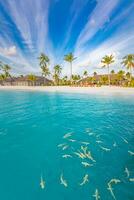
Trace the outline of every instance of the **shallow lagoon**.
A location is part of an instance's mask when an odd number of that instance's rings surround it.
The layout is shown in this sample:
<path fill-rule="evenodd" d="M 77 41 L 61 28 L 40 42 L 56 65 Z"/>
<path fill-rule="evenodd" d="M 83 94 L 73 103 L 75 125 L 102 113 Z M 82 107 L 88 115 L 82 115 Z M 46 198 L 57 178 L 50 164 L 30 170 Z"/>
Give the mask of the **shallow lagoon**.
<path fill-rule="evenodd" d="M 118 179 L 122 182 L 112 185 L 114 194 L 117 200 L 134 200 L 134 195 L 133 191 L 134 187 L 134 183 L 128 179 L 134 178 L 134 156 L 127 151 L 134 152 L 134 96 L 116 95 L 103 95 L 75 94 L 53 93 L 14 91 L 0 91 L 0 200 L 30 200 L 54 199 L 63 200 L 73 199 L 82 200 L 95 199 L 94 194 L 97 188 L 101 199 L 106 200 L 110 200 L 114 199 L 108 189 L 108 182 L 112 179 Z M 96 163 L 89 159 L 81 159 L 73 153 L 79 151 L 82 146 L 87 146 L 93 157 Z M 62 173 L 68 184 L 68 188 L 60 184 L 60 177 Z M 40 179 L 41 173 L 46 183 L 44 191 L 40 187 Z M 89 182 L 82 186 L 80 185 L 86 173 L 89 175 Z M 85 167 L 80 163 L 83 161 L 94 165 L 90 167 Z M 57 145 L 65 143 L 67 147 L 65 150 Z M 63 137 L 66 133 L 71 133 L 71 136 L 65 139 Z M 73 158 L 62 158 L 66 154 L 70 154 Z M 124 168 L 129 170 L 130 174 L 128 178 Z M 90 142 L 86 145 L 80 142 Z M 69 139 L 77 140 L 72 142 Z"/>

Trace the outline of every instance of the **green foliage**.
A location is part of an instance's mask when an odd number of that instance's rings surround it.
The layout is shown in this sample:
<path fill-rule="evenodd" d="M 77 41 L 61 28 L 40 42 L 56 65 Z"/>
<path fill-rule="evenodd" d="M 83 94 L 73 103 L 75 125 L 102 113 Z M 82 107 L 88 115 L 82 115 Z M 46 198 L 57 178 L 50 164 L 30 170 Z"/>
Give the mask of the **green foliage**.
<path fill-rule="evenodd" d="M 128 69 L 134 68 L 134 54 L 130 54 L 126 55 L 124 58 L 123 56 L 123 61 L 121 63 Z"/>
<path fill-rule="evenodd" d="M 74 56 L 72 53 L 70 53 L 66 55 L 65 54 L 64 59 L 65 61 L 70 63 L 70 69 L 71 73 L 70 74 L 70 80 L 72 83 L 72 62 L 77 58 L 75 57 Z"/>
<path fill-rule="evenodd" d="M 55 65 L 54 68 L 54 76 L 53 74 L 54 81 L 56 85 L 59 84 L 60 76 L 62 69 L 63 68 L 59 65 Z"/>
<path fill-rule="evenodd" d="M 86 77 L 88 76 L 88 72 L 86 70 L 83 72 L 83 76 Z"/>
<path fill-rule="evenodd" d="M 64 60 L 71 63 L 77 58 L 75 57 L 74 56 L 72 53 L 70 53 L 64 56 Z"/>
<path fill-rule="evenodd" d="M 0 74 L 0 81 L 2 81 L 6 79 L 5 75 L 4 74 Z"/>
<path fill-rule="evenodd" d="M 115 74 L 115 71 L 113 70 L 111 70 L 111 74 Z"/>
<path fill-rule="evenodd" d="M 48 66 L 50 61 L 48 56 L 42 53 L 41 54 L 38 59 L 39 59 L 39 61 L 40 67 L 42 71 L 42 75 L 45 77 L 49 76 L 50 74 L 50 72 Z"/>
<path fill-rule="evenodd" d="M 103 64 L 103 68 L 106 67 L 108 68 L 108 80 L 110 86 L 110 74 L 109 69 L 110 63 L 111 65 L 114 61 L 114 57 L 111 53 L 111 55 L 107 55 L 102 58 L 101 63 Z"/>
<path fill-rule="evenodd" d="M 101 62 L 103 65 L 103 67 L 106 67 L 114 62 L 114 56 L 112 54 L 109 56 L 107 55 L 102 58 Z"/>
<path fill-rule="evenodd" d="M 93 75 L 96 76 L 97 74 L 97 72 L 94 72 Z"/>
<path fill-rule="evenodd" d="M 132 78 L 132 69 L 134 69 L 134 54 L 130 54 L 126 55 L 124 58 L 123 56 L 123 61 L 120 63 L 124 65 L 122 66 L 125 66 L 129 71 L 130 69 L 130 82 Z"/>
<path fill-rule="evenodd" d="M 3 80 L 12 76 L 10 74 L 11 67 L 7 64 L 5 64 L 0 61 L 0 70 L 4 73 L 2 74 L 1 74 L 3 78 Z"/>
<path fill-rule="evenodd" d="M 28 80 L 31 80 L 29 81 L 35 82 L 36 80 L 36 76 L 32 74 L 29 74 L 28 76 Z"/>

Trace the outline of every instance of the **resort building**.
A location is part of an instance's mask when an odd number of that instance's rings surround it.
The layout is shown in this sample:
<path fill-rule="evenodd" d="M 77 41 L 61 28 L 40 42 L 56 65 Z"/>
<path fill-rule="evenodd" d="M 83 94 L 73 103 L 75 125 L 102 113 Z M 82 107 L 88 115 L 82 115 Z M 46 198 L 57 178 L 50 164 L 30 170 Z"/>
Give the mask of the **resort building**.
<path fill-rule="evenodd" d="M 84 78 L 77 82 L 78 85 L 83 86 L 89 86 L 100 85 L 98 84 L 103 85 L 108 85 L 108 74 L 103 74 L 105 75 L 95 75 L 92 77 L 90 77 Z M 124 77 L 119 78 L 119 75 L 117 74 L 110 74 L 110 81 L 111 85 L 122 85 L 122 86 L 127 84 L 128 82 L 128 80 Z"/>
<path fill-rule="evenodd" d="M 28 76 L 22 76 L 20 77 L 11 77 L 4 80 L 0 80 L 0 85 L 7 86 L 41 86 L 45 85 L 49 86 L 47 85 L 52 85 L 53 83 L 52 81 L 46 78 L 40 76 L 36 76 L 34 81 L 30 80 Z"/>

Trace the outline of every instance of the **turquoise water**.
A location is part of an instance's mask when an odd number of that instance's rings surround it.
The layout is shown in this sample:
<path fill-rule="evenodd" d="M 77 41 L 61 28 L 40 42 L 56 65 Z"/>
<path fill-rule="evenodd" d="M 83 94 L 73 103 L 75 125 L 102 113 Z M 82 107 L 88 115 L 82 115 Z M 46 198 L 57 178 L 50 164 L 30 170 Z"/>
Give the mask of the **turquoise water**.
<path fill-rule="evenodd" d="M 118 184 L 111 183 L 116 200 L 134 200 L 134 182 L 132 182 L 134 175 L 134 96 L 112 95 L 106 96 L 100 95 L 49 93 L 45 94 L 41 92 L 5 91 L 0 91 L 0 200 L 41 200 L 45 199 L 50 200 L 71 200 L 75 199 L 80 200 L 93 200 L 96 188 L 99 193 L 100 199 L 107 200 L 115 199 L 107 188 L 111 179 L 116 179 L 120 181 Z M 93 159 L 86 158 L 82 159 L 77 156 L 74 152 L 82 151 L 82 145 L 85 149 L 85 145 L 90 152 Z M 60 182 L 60 177 L 63 173 L 63 178 L 67 181 L 68 187 L 64 187 Z M 87 173 L 90 180 L 83 185 L 79 185 L 83 180 L 83 178 Z M 41 174 L 45 182 L 45 189 L 41 189 L 40 184 L 40 180 Z M 82 162 L 90 163 L 91 167 L 85 167 Z M 68 133 L 72 136 L 63 139 L 63 136 Z M 61 157 L 67 154 L 71 156 L 67 158 Z M 58 147 L 63 143 L 66 143 L 63 147 Z M 126 167 L 130 173 L 124 172 Z M 89 144 L 82 143 L 87 141 Z"/>

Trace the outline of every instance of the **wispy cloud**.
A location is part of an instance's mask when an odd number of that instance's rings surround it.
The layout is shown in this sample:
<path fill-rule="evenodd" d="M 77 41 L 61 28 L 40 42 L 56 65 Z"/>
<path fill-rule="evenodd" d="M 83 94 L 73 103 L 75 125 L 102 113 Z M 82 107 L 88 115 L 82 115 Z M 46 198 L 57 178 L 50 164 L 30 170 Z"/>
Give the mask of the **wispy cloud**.
<path fill-rule="evenodd" d="M 134 5 L 133 1 L 128 2 L 119 0 L 75 0 L 69 1 L 64 4 L 62 0 L 13 0 L 11 1 L 0 1 L 0 59 L 12 65 L 13 69 L 17 73 L 28 73 L 30 72 L 39 73 L 40 71 L 38 64 L 38 57 L 41 52 L 45 53 L 50 57 L 51 63 L 50 68 L 59 63 L 63 66 L 63 75 L 70 72 L 69 65 L 63 61 L 63 56 L 71 50 L 77 58 L 74 63 L 74 73 L 79 73 L 83 71 L 83 69 L 87 69 L 91 72 L 97 69 L 101 58 L 106 54 L 113 53 L 117 56 L 117 64 L 119 62 L 121 55 L 134 52 L 133 42 L 134 28 L 133 13 Z M 59 24 L 60 18 L 63 17 L 65 24 Z M 55 44 L 54 38 L 58 38 L 57 44 Z M 65 37 L 64 38 L 60 38 L 62 32 Z M 66 5 L 67 9 L 62 8 Z M 62 12 L 66 9 L 67 13 Z M 85 11 L 85 17 L 83 15 Z M 56 30 L 53 32 L 50 30 Z"/>
<path fill-rule="evenodd" d="M 3 54 L 5 56 L 15 56 L 17 53 L 16 46 L 12 46 L 7 48 L 1 48 L 0 46 L 0 54 Z"/>
<path fill-rule="evenodd" d="M 76 52 L 83 48 L 87 41 L 88 42 L 101 28 L 102 30 L 104 26 L 108 21 L 109 23 L 110 17 L 113 11 L 117 5 L 119 1 L 120 0 L 98 0 L 95 8 L 91 15 L 89 15 L 89 17 L 85 26 L 81 32 L 77 40 L 76 45 Z"/>
<path fill-rule="evenodd" d="M 14 44 L 15 48 L 17 47 L 18 53 L 18 59 L 19 59 L 23 60 L 23 64 L 30 68 L 31 68 L 31 65 L 34 71 L 35 66 L 37 69 L 37 58 L 40 52 L 42 52 L 46 51 L 46 47 L 50 45 L 49 43 L 48 28 L 48 19 L 49 1 L 45 0 L 44 1 L 40 0 L 36 1 L 37 0 L 22 1 L 12 0 L 5 4 L 4 1 L 2 4 L 4 9 L 8 11 L 7 16 L 11 17 L 10 18 L 10 22 L 11 20 L 14 24 L 15 30 L 16 28 L 18 32 L 21 37 L 21 41 L 14 40 L 12 36 L 13 32 L 15 34 L 13 29 L 12 35 L 10 32 L 9 32 L 0 37 L 0 43 L 3 43 L 5 53 L 7 52 L 7 49 L 10 44 Z M 11 24 L 7 24 L 7 28 L 11 26 Z M 7 23 L 5 20 L 3 23 Z M 17 36 L 16 34 L 16 38 L 17 40 Z M 6 54 L 3 54 L 4 55 L 6 56 Z"/>
<path fill-rule="evenodd" d="M 119 32 L 112 38 L 111 38 L 104 42 L 96 48 L 94 50 L 90 51 L 86 50 L 75 62 L 74 67 L 74 73 L 80 73 L 84 70 L 82 69 L 87 69 L 91 74 L 96 70 L 102 73 L 105 72 L 103 68 L 103 71 L 100 66 L 100 62 L 103 56 L 110 54 L 113 54 L 115 57 L 115 62 L 112 67 L 116 70 L 118 70 L 121 66 L 121 64 L 120 63 L 122 58 L 125 54 L 133 52 L 133 47 L 134 35 L 132 35 L 133 31 L 131 30 L 132 31 L 128 31 L 128 37 L 126 37 L 126 34 Z"/>

